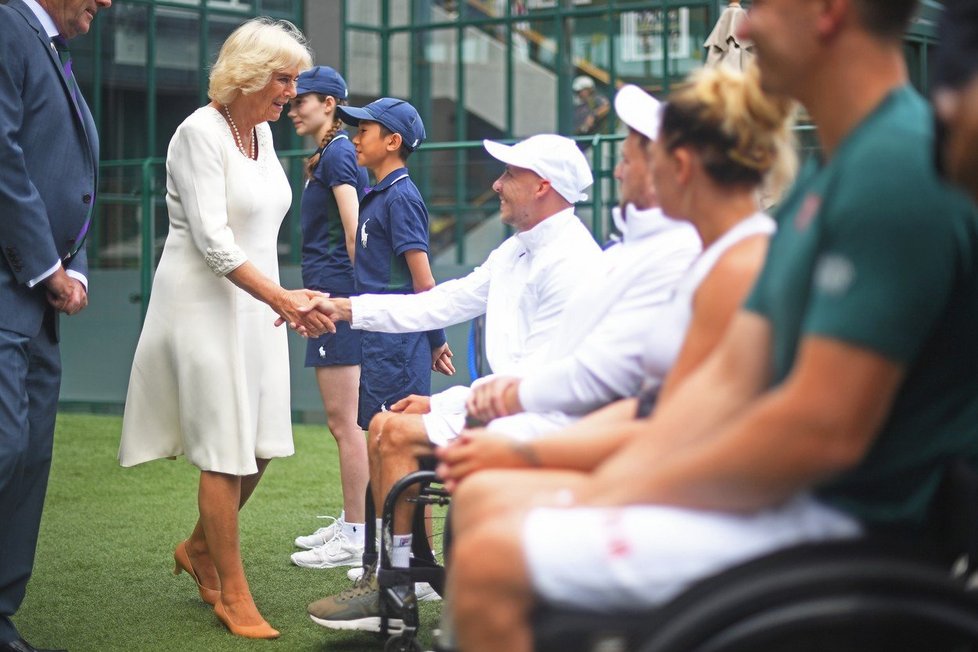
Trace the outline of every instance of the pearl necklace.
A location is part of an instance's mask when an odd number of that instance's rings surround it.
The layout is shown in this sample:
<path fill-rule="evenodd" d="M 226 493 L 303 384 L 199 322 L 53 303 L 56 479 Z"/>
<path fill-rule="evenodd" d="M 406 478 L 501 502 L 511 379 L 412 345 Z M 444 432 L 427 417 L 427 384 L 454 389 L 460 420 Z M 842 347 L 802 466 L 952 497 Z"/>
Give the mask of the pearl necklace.
<path fill-rule="evenodd" d="M 246 151 L 238 129 L 231 115 L 228 105 L 224 104 L 223 108 L 229 124 L 231 126 L 239 151 L 250 159 L 254 160 L 254 133 Z"/>

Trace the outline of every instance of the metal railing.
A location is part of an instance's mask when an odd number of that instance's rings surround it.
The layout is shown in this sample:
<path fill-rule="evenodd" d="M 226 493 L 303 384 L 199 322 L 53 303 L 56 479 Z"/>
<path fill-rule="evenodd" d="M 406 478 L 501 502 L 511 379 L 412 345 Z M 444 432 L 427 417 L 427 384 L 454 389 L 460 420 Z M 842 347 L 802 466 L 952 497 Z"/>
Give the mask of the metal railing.
<path fill-rule="evenodd" d="M 89 242 L 89 257 L 92 268 L 130 268 L 138 266 L 140 270 L 139 302 L 145 315 L 154 271 L 167 230 L 165 206 L 165 160 L 158 157 L 108 161 L 100 165 L 102 181 L 96 212 L 96 222 Z M 498 214 L 498 203 L 490 185 L 499 175 L 502 165 L 487 155 L 480 140 L 461 142 L 423 144 L 408 162 L 414 179 L 421 189 L 429 209 L 433 239 L 432 254 L 454 249 L 453 261 L 457 264 L 467 264 L 466 245 L 470 233 Z M 614 148 L 623 137 L 620 133 L 577 138 L 590 162 L 595 180 L 588 200 L 578 205 L 578 213 L 590 227 L 596 238 L 602 240 L 608 236 L 608 212 L 617 197 L 613 181 Z M 299 264 L 301 237 L 298 201 L 303 187 L 302 161 L 310 153 L 305 150 L 287 150 L 277 153 L 289 176 L 293 191 L 293 203 L 279 236 L 280 263 Z"/>

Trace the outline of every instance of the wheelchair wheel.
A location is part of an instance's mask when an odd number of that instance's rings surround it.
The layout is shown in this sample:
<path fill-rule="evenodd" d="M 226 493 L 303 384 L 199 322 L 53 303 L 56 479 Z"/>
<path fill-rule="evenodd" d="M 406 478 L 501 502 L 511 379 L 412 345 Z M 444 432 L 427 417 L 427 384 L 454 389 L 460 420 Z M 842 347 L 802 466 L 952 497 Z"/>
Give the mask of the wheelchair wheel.
<path fill-rule="evenodd" d="M 421 644 L 414 638 L 401 635 L 390 637 L 386 642 L 384 648 L 384 652 L 422 652 Z"/>

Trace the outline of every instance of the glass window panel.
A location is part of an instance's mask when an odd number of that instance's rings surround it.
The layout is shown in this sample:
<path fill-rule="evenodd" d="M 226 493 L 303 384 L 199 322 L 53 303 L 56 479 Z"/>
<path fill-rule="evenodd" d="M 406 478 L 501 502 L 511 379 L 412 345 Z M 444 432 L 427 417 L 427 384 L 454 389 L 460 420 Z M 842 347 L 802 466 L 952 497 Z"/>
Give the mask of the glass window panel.
<path fill-rule="evenodd" d="M 147 150 L 146 127 L 147 109 L 146 98 L 147 76 L 147 35 L 148 11 L 145 6 L 122 5 L 100 16 L 102 35 L 102 60 L 101 118 L 99 126 L 102 160 L 140 158 L 150 155 Z"/>
<path fill-rule="evenodd" d="M 412 63 L 410 47 L 410 35 L 404 31 L 390 35 L 388 39 L 388 77 L 387 81 L 388 87 L 386 91 L 381 87 L 380 92 L 388 96 L 406 98 L 410 97 L 412 70 Z"/>
<path fill-rule="evenodd" d="M 466 28 L 462 48 L 465 82 L 464 95 L 467 120 L 463 133 L 465 140 L 481 140 L 485 138 L 499 138 L 507 133 L 505 43 L 475 28 Z"/>
<path fill-rule="evenodd" d="M 290 19 L 294 18 L 298 11 L 301 7 L 301 3 L 296 0 L 260 0 L 260 8 L 259 12 L 264 15 L 271 15 L 275 17 Z"/>
<path fill-rule="evenodd" d="M 411 11 L 413 2 L 410 0 L 387 0 L 389 9 L 389 14 L 388 27 L 398 27 L 407 26 L 412 24 L 412 18 Z M 423 5 L 425 2 L 417 2 L 418 5 Z"/>
<path fill-rule="evenodd" d="M 346 32 L 346 60 L 347 73 L 345 77 L 351 91 L 351 104 L 356 105 L 365 101 L 370 101 L 377 98 L 380 93 L 380 39 L 379 34 L 349 29 Z"/>
<path fill-rule="evenodd" d="M 209 8 L 224 10 L 239 11 L 243 13 L 254 15 L 256 8 L 256 4 L 255 0 L 206 0 Z"/>
<path fill-rule="evenodd" d="M 617 67 L 618 76 L 624 80 L 637 84 L 656 94 L 663 92 L 667 87 L 685 77 L 691 71 L 703 65 L 706 51 L 702 46 L 713 27 L 710 10 L 707 6 L 673 7 L 664 13 L 661 9 L 644 9 L 619 13 L 616 47 L 618 56 Z"/>
<path fill-rule="evenodd" d="M 456 29 L 444 29 L 442 30 L 429 30 L 418 33 L 416 37 L 415 48 L 418 54 L 412 76 L 414 84 L 410 97 L 424 120 L 429 142 L 440 142 L 456 140 L 455 117 L 457 95 L 456 90 Z"/>
<path fill-rule="evenodd" d="M 350 23 L 374 26 L 380 26 L 381 18 L 381 2 L 384 0 L 346 0 L 346 21 Z"/>
<path fill-rule="evenodd" d="M 513 134 L 519 138 L 540 133 L 557 132 L 557 99 L 558 79 L 556 70 L 557 44 L 554 35 L 554 24 L 552 20 L 537 21 L 520 21 L 515 24 L 513 39 L 514 43 L 513 88 Z"/>
<path fill-rule="evenodd" d="M 200 29 L 198 12 L 161 8 L 156 11 L 156 109 L 155 156 L 165 156 L 169 141 L 177 126 L 200 105 L 199 89 L 202 83 L 206 85 L 205 73 L 201 73 L 200 58 Z"/>

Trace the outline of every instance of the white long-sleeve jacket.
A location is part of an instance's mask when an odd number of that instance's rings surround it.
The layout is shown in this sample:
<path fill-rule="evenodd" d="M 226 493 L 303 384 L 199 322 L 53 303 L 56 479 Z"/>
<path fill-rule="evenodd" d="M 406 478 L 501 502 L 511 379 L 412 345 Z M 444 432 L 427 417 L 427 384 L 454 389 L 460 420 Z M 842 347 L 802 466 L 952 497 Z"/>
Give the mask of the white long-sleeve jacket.
<path fill-rule="evenodd" d="M 583 415 L 613 400 L 636 394 L 644 378 L 643 355 L 649 338 L 656 338 L 655 309 L 670 299 L 677 284 L 701 250 L 700 239 L 690 224 L 665 217 L 659 209 L 640 211 L 629 204 L 623 241 L 604 253 L 610 271 L 593 279 L 572 296 L 545 363 L 524 373 L 519 392 L 520 401 L 527 412 Z"/>
<path fill-rule="evenodd" d="M 351 297 L 352 328 L 383 332 L 411 332 L 431 330 L 462 322 L 486 313 L 486 356 L 492 371 L 501 374 L 521 374 L 529 367 L 536 365 L 553 338 L 568 299 L 589 271 L 600 264 L 602 253 L 589 232 L 570 207 L 544 220 L 530 230 L 513 235 L 493 251 L 484 263 L 463 278 L 444 282 L 425 292 L 407 295 L 370 294 Z M 463 411 L 467 389 L 450 388 L 445 396 L 433 396 L 432 409 L 454 412 Z"/>

